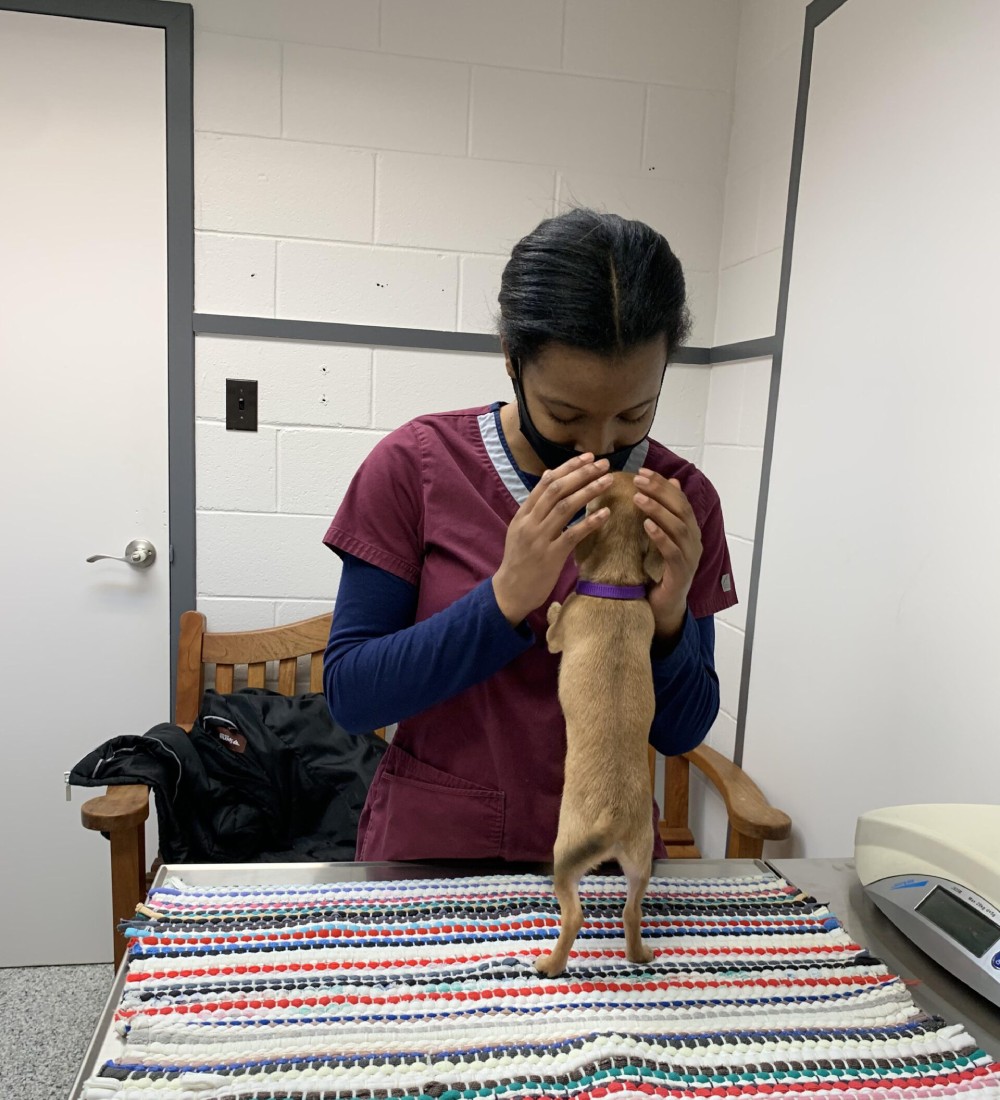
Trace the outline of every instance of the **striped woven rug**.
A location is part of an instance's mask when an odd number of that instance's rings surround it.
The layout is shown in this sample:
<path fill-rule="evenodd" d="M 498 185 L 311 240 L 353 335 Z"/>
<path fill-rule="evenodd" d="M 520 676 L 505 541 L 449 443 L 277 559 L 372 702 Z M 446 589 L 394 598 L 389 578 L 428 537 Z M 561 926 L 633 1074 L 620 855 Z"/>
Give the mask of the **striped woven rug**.
<path fill-rule="evenodd" d="M 653 963 L 631 964 L 625 958 L 620 917 L 625 879 L 591 876 L 582 885 L 586 922 L 566 973 L 555 980 L 539 978 L 531 963 L 558 933 L 558 913 L 549 878 L 534 875 L 282 886 L 196 887 L 174 878 L 152 895 L 133 923 L 125 991 L 114 1018 L 113 1048 L 83 1089 L 87 1100 L 209 1100 L 414 1097 L 441 1100 L 634 1097 L 854 1096 L 902 1098 L 967 1094 L 1000 1098 L 1000 1070 L 961 1027 L 927 1015 L 915 1006 L 903 982 L 856 944 L 827 909 L 780 879 L 763 874 L 733 879 L 652 879 L 644 906 L 646 940 L 657 951 Z"/>

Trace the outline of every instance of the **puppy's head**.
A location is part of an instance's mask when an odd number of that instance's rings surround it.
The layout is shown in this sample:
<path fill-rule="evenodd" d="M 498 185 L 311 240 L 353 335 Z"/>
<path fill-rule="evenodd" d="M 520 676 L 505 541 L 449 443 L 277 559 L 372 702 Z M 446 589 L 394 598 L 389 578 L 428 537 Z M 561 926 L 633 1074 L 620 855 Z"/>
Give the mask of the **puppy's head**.
<path fill-rule="evenodd" d="M 615 472 L 611 486 L 587 505 L 588 514 L 606 506 L 611 512 L 602 526 L 578 545 L 574 554 L 581 578 L 609 584 L 632 585 L 661 581 L 664 567 L 662 559 L 643 527 L 644 515 L 636 506 L 633 499 L 636 492 L 632 473 Z"/>

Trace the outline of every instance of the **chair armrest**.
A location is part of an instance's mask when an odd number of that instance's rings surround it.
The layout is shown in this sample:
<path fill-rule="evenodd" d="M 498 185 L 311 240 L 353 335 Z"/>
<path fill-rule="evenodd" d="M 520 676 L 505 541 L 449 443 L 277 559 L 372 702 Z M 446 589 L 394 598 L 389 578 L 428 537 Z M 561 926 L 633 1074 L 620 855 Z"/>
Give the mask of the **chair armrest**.
<path fill-rule="evenodd" d="M 142 824 L 149 816 L 149 786 L 142 784 L 122 784 L 108 787 L 106 794 L 88 800 L 81 808 L 81 819 L 84 828 L 104 832 L 112 832 L 133 828 Z"/>
<path fill-rule="evenodd" d="M 709 746 L 703 744 L 682 755 L 703 773 L 717 789 L 725 802 L 730 822 L 735 831 L 746 836 L 769 840 L 785 839 L 790 833 L 791 821 L 787 814 L 770 805 L 758 787 L 740 767 Z"/>

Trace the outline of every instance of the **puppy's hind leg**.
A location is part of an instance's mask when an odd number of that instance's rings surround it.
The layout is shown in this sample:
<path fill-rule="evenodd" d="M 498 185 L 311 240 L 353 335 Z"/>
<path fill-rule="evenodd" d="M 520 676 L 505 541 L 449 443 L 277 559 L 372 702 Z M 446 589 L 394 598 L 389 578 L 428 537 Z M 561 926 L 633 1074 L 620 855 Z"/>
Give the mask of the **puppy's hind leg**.
<path fill-rule="evenodd" d="M 589 841 L 570 851 L 561 848 L 557 837 L 554 871 L 554 888 L 560 906 L 561 928 L 559 938 L 550 954 L 541 956 L 535 962 L 535 970 L 551 978 L 561 974 L 565 969 L 570 951 L 583 924 L 583 913 L 579 898 L 579 883 L 584 874 L 598 862 L 604 847 L 601 842 Z"/>
<path fill-rule="evenodd" d="M 637 838 L 631 843 L 623 846 L 617 856 L 627 878 L 628 890 L 622 916 L 626 943 L 626 958 L 633 962 L 651 962 L 656 952 L 642 943 L 642 903 L 651 874 L 652 848 L 652 834 L 647 820 L 648 836 Z"/>

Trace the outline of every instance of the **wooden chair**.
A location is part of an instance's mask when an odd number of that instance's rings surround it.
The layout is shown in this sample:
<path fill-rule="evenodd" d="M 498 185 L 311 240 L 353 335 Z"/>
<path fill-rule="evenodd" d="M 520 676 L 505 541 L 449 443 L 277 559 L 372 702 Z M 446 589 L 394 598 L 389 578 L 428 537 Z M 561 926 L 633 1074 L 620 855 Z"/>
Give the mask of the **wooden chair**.
<path fill-rule="evenodd" d="M 181 617 L 174 722 L 189 732 L 197 718 L 206 683 L 206 670 L 214 665 L 214 688 L 226 694 L 244 683 L 235 670 L 246 665 L 246 686 L 275 688 L 283 694 L 322 690 L 322 660 L 332 621 L 329 613 L 281 627 L 239 632 L 207 632 L 204 614 L 190 610 Z M 790 832 L 789 816 L 769 805 L 760 791 L 741 769 L 712 748 L 703 745 L 683 755 L 664 759 L 664 782 L 658 798 L 664 816 L 658 825 L 670 858 L 700 858 L 689 825 L 689 768 L 692 763 L 711 781 L 724 799 L 731 827 L 726 856 L 760 858 L 764 839 L 783 839 Z M 146 869 L 145 824 L 149 814 L 149 789 L 144 784 L 110 786 L 105 794 L 85 802 L 81 809 L 82 825 L 110 837 L 113 929 L 144 900 L 153 874 Z M 116 931 L 113 938 L 115 965 L 119 965 L 127 943 Z M 651 787 L 655 787 L 656 751 L 649 749 Z M 268 662 L 277 662 L 277 684 L 267 682 Z M 307 678 L 300 679 L 299 659 L 309 658 Z"/>
<path fill-rule="evenodd" d="M 669 858 L 701 858 L 689 825 L 690 766 L 694 765 L 713 785 L 725 803 L 729 824 L 726 857 L 760 859 L 764 841 L 785 839 L 790 833 L 791 821 L 787 814 L 770 805 L 758 787 L 742 769 L 710 746 L 703 744 L 679 756 L 664 757 L 662 786 L 658 799 L 662 817 L 659 823 L 659 831 Z M 649 748 L 650 785 L 656 795 L 656 750 Z"/>
<path fill-rule="evenodd" d="M 332 621 L 329 613 L 285 626 L 242 632 L 207 632 L 205 616 L 191 610 L 181 616 L 174 722 L 189 732 L 197 718 L 206 682 L 206 668 L 214 665 L 214 687 L 224 694 L 243 684 L 236 670 L 245 665 L 247 687 L 271 687 L 288 696 L 300 691 L 322 691 L 322 661 Z M 108 787 L 107 793 L 85 802 L 80 810 L 84 827 L 107 834 L 111 844 L 112 919 L 114 930 L 121 919 L 132 916 L 136 906 L 144 900 L 151 877 L 146 868 L 145 823 L 149 813 L 149 788 L 141 783 Z M 114 932 L 114 960 L 117 968 L 127 946 L 123 937 Z M 277 662 L 277 681 L 268 683 L 268 662 Z M 299 658 L 308 658 L 308 674 L 300 680 Z"/>

